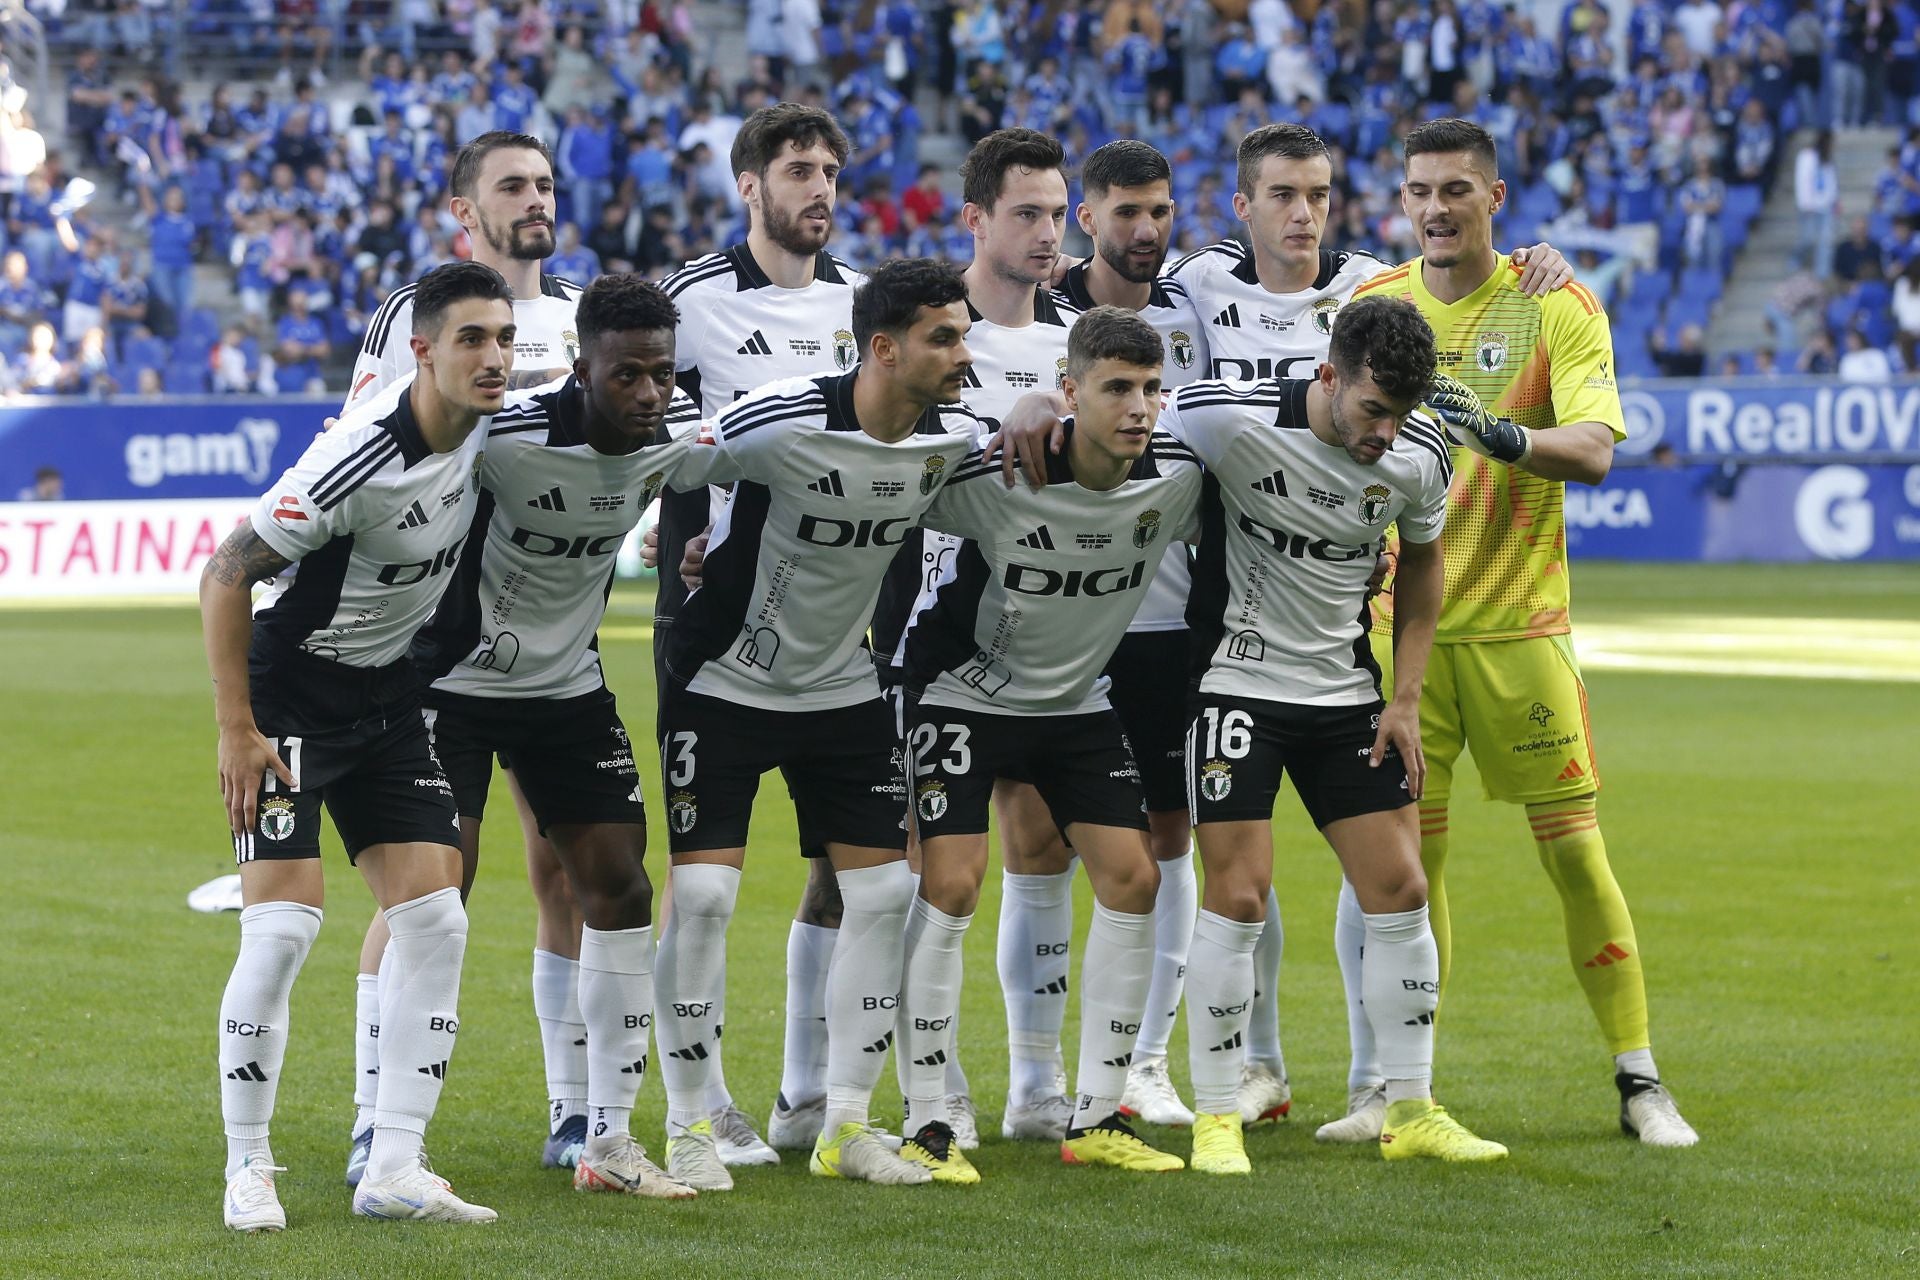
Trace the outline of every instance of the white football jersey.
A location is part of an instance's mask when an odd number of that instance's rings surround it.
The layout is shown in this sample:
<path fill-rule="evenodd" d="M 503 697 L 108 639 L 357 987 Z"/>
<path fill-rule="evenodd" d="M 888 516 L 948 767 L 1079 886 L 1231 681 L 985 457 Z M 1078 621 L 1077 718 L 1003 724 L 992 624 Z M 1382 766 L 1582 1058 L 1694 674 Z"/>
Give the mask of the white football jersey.
<path fill-rule="evenodd" d="M 703 569 L 703 585 L 688 596 L 667 636 L 666 666 L 692 692 L 775 711 L 851 706 L 878 696 L 879 688 L 865 640 L 881 582 L 896 553 L 954 469 L 972 450 L 979 424 L 964 407 L 954 403 L 929 409 L 908 438 L 888 445 L 862 431 L 852 406 L 855 372 L 789 380 L 767 386 L 725 410 L 708 424 L 706 483 L 736 482 L 733 497 L 714 525 Z M 683 487 L 676 471 L 667 482 Z"/>
<path fill-rule="evenodd" d="M 480 506 L 455 584 L 414 647 L 415 659 L 438 690 L 470 696 L 510 698 L 569 698 L 603 687 L 596 637 L 611 586 L 617 554 L 670 473 L 690 450 L 700 449 L 698 408 L 677 388 L 656 440 L 628 455 L 601 454 L 586 440 L 585 395 L 572 375 L 510 399 L 488 428 Z"/>
<path fill-rule="evenodd" d="M 1365 252 L 1321 250 L 1319 275 L 1307 290 L 1283 294 L 1270 292 L 1258 281 L 1253 254 L 1236 240 L 1224 240 L 1181 258 L 1168 273 L 1185 286 L 1207 335 L 1207 378 L 1247 380 L 1310 377 L 1326 357 L 1334 317 L 1359 285 L 1392 267 Z"/>
<path fill-rule="evenodd" d="M 1025 715 L 1075 714 L 1108 708 L 1105 666 L 1159 571 L 1166 542 L 1193 537 L 1197 524 L 1203 474 L 1195 454 L 1169 436 L 1157 432 L 1122 486 L 1099 492 L 1076 484 L 1066 452 L 1048 457 L 1049 484 L 1037 492 L 1023 482 L 1010 491 L 1001 486 L 999 463 L 982 464 L 977 453 L 959 468 L 924 516 L 927 526 L 965 539 L 926 607 L 914 613 L 904 641 L 906 685 L 926 704 Z"/>
<path fill-rule="evenodd" d="M 1161 384 L 1169 390 L 1208 376 L 1209 357 L 1206 331 L 1184 283 L 1169 274 L 1152 281 L 1149 304 L 1137 313 L 1159 332 L 1167 350 Z M 1087 261 L 1081 261 L 1067 271 L 1056 296 L 1080 313 L 1097 305 L 1086 285 Z"/>
<path fill-rule="evenodd" d="M 1209 356 L 1205 329 L 1185 286 L 1172 275 L 1163 275 L 1153 283 L 1148 306 L 1138 312 L 1161 336 L 1167 352 L 1162 377 L 1163 388 L 1173 389 L 1208 376 Z M 1191 550 L 1183 543 L 1175 542 L 1166 547 L 1163 564 L 1128 630 L 1134 632 L 1184 630 L 1185 607 L 1190 585 Z M 1083 312 L 1096 304 L 1085 283 L 1086 265 L 1084 261 L 1069 269 L 1059 292 L 1067 302 Z"/>
<path fill-rule="evenodd" d="M 459 447 L 446 453 L 432 453 L 422 437 L 409 397 L 411 374 L 340 419 L 332 431 L 320 433 L 255 507 L 250 523 L 261 539 L 295 566 L 274 579 L 253 607 L 254 638 L 263 650 L 298 650 L 353 667 L 380 667 L 400 660 L 452 581 L 478 501 L 479 477 L 490 419 L 484 418 Z"/>
<path fill-rule="evenodd" d="M 1066 373 L 1068 332 L 1079 312 L 1062 297 L 1043 288 L 1035 288 L 1032 323 L 1008 328 L 986 320 L 968 303 L 972 326 L 964 339 L 973 359 L 961 397 L 965 404 L 983 422 L 986 434 L 996 431 L 1006 415 L 1023 395 L 1036 391 L 1059 391 Z"/>
<path fill-rule="evenodd" d="M 1379 673 L 1368 639 L 1367 583 L 1388 526 L 1398 521 L 1400 538 L 1425 543 L 1441 536 L 1452 473 L 1449 445 L 1439 425 L 1419 412 L 1407 419 L 1392 447 L 1375 465 L 1359 464 L 1343 448 L 1320 441 L 1308 427 L 1307 400 L 1312 380 L 1266 380 L 1258 382 L 1201 382 L 1179 390 L 1160 417 L 1159 428 L 1188 445 L 1209 471 L 1188 616 L 1194 632 L 1196 661 L 1208 662 L 1199 686 L 1203 691 L 1295 704 L 1356 705 L 1380 698 Z"/>
<path fill-rule="evenodd" d="M 711 418 L 761 386 L 794 378 L 851 370 L 860 355 L 852 333 L 852 292 L 865 278 L 841 260 L 824 251 L 816 256 L 813 282 L 800 290 L 774 286 L 744 242 L 727 250 L 696 259 L 661 282 L 681 313 L 675 341 L 678 383 L 698 404 L 703 417 Z M 705 529 L 716 506 L 712 494 L 671 491 L 662 498 L 660 517 L 660 563 L 666 570 L 679 565 L 687 541 Z M 663 571 L 659 576 L 655 619 L 671 620 L 687 594 L 677 572 Z"/>
<path fill-rule="evenodd" d="M 514 376 L 523 380 L 527 374 L 570 369 L 579 352 L 575 318 L 582 287 L 562 278 L 543 274 L 540 278 L 541 295 L 528 299 L 514 299 L 515 332 Z M 406 284 L 389 295 L 369 322 L 342 413 L 380 394 L 395 381 L 414 372 L 416 364 L 410 345 L 415 284 Z"/>

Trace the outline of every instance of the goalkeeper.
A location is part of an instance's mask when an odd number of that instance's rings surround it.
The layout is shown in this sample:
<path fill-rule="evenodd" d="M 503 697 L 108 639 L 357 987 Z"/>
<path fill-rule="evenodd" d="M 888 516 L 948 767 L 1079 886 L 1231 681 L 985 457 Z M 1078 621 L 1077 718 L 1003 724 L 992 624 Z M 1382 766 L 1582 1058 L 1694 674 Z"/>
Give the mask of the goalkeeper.
<path fill-rule="evenodd" d="M 1489 797 L 1525 806 L 1541 863 L 1560 895 L 1572 965 L 1613 1057 L 1622 1129 L 1650 1146 L 1690 1146 L 1698 1140 L 1661 1082 L 1651 1051 L 1641 956 L 1627 906 L 1610 868 L 1595 809 L 1598 780 L 1585 693 L 1571 643 L 1563 497 L 1565 481 L 1598 484 L 1609 471 L 1615 442 L 1626 435 L 1614 375 L 1609 320 L 1592 293 L 1577 283 L 1534 299 L 1518 291 L 1518 269 L 1492 246 L 1492 217 L 1506 199 L 1491 135 L 1468 121 L 1440 118 L 1408 134 L 1402 200 L 1424 256 L 1361 285 L 1354 297 L 1385 295 L 1410 299 L 1434 328 L 1441 375 L 1428 401 L 1456 439 L 1478 456 L 1459 455 L 1449 503 L 1444 602 L 1423 692 L 1420 730 L 1429 773 L 1421 803 L 1422 849 L 1444 985 L 1451 954 L 1450 922 L 1442 877 L 1448 846 L 1447 808 L 1455 761 L 1470 747 Z M 1322 1128 L 1323 1140 L 1365 1141 L 1379 1135 L 1377 1070 L 1357 988 L 1362 918 L 1350 890 L 1343 890 L 1336 942 L 1347 987 L 1354 1053 L 1348 1115 Z M 1384 666 L 1390 661 L 1390 596 L 1386 596 L 1375 648 Z"/>

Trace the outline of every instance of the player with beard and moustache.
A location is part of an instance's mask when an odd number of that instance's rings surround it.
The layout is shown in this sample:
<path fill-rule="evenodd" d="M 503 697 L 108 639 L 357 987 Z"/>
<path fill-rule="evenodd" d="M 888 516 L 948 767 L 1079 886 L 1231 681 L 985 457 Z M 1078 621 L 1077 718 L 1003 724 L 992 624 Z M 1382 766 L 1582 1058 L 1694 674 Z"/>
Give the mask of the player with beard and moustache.
<path fill-rule="evenodd" d="M 268 1133 L 287 1048 L 288 997 L 322 922 L 321 810 L 323 805 L 383 910 L 392 941 L 378 1019 L 382 1022 L 370 1162 L 353 1196 L 354 1213 L 382 1219 L 491 1223 L 494 1211 L 462 1201 L 428 1166 L 422 1149 L 458 1032 L 457 1003 L 469 924 L 461 898 L 458 823 L 450 788 L 432 747 L 408 647 L 447 589 L 476 508 L 488 417 L 503 406 L 514 353 L 514 323 L 508 284 L 483 264 L 438 267 L 421 281 L 409 339 L 420 373 L 371 400 L 314 440 L 209 561 L 199 584 L 205 644 L 214 681 L 220 783 L 243 887 L 239 954 L 221 1002 L 218 1067 L 228 1151 L 225 1223 L 243 1232 L 284 1230 Z M 251 587 L 270 579 L 257 604 Z"/>
<path fill-rule="evenodd" d="M 702 479 L 735 482 L 735 492 L 714 526 L 699 588 L 689 595 L 668 639 L 659 731 L 673 861 L 674 903 L 659 951 L 659 1043 L 668 1098 L 668 1170 L 704 1192 L 734 1185 L 719 1155 L 710 1104 L 727 928 L 735 911 L 755 795 L 765 772 L 780 769 L 792 793 L 803 844 L 827 847 L 845 909 L 830 965 L 825 1116 L 808 1167 L 816 1175 L 900 1185 L 932 1181 L 932 1173 L 899 1157 L 870 1125 L 871 1095 L 892 1044 L 912 883 L 906 862 L 906 780 L 896 712 L 882 698 L 866 636 L 878 593 L 895 552 L 979 435 L 978 419 L 955 401 L 969 366 L 964 280 L 948 263 L 921 259 L 885 263 L 856 291 L 852 317 L 863 358 L 850 372 L 784 380 L 729 406 L 702 432 L 715 456 Z"/>
<path fill-rule="evenodd" d="M 452 786 L 467 861 L 477 863 L 482 821 L 495 754 L 509 762 L 566 873 L 582 917 L 579 1002 L 587 1038 L 586 1112 L 591 1125 L 572 1180 L 575 1189 L 662 1199 L 691 1198 L 695 1190 L 663 1174 L 631 1134 L 631 1112 L 646 1071 L 653 1006 L 652 888 L 644 869 L 645 817 L 631 743 L 605 682 L 596 643 L 618 552 L 667 474 L 698 444 L 698 408 L 673 386 L 675 307 L 658 287 L 631 275 L 601 276 L 582 294 L 577 313 L 582 352 L 568 378 L 511 398 L 490 423 L 479 507 L 452 588 L 413 646 L 415 662 L 432 684 L 425 696 L 436 748 Z"/>
<path fill-rule="evenodd" d="M 864 278 L 825 250 L 833 228 L 837 181 L 851 148 L 841 128 L 826 111 L 793 103 L 779 103 L 753 112 L 735 136 L 730 160 L 749 222 L 745 242 L 688 264 L 662 282 L 681 312 L 676 357 L 679 384 L 711 419 L 741 397 L 772 381 L 851 368 L 858 358 L 852 327 L 853 291 Z M 787 1012 L 782 1078 L 765 1143 L 727 1089 L 715 1042 L 710 1109 L 718 1151 L 727 1165 L 778 1163 L 778 1149 L 812 1150 L 825 1118 L 827 1057 L 826 978 L 843 907 L 825 849 L 806 848 L 810 877 L 789 932 Z M 672 627 L 687 590 L 678 571 L 689 541 L 702 537 L 717 497 L 703 488 L 687 494 L 669 489 L 661 498 L 658 539 L 659 574 L 654 637 L 656 674 L 665 689 L 664 660 Z"/>
<path fill-rule="evenodd" d="M 989 134 L 973 147 L 960 168 L 965 201 L 961 218 L 974 237 L 975 255 L 966 272 L 972 360 L 962 400 L 991 434 L 1022 397 L 1037 391 L 1056 393 L 1066 374 L 1068 329 L 1078 312 L 1050 291 L 1068 208 L 1064 153 L 1056 139 L 1016 127 Z M 1004 1137 L 1058 1142 L 1064 1137 L 1072 1114 L 1059 1042 L 1066 1007 L 1072 919 L 1072 856 L 1035 789 L 1021 780 L 1001 779 L 994 788 L 1005 874 L 997 944 L 998 968 L 1008 1020 L 1010 1079 L 1002 1130 Z M 911 616 L 931 603 L 933 587 L 949 569 L 960 541 L 931 531 L 910 538 L 892 569 L 872 626 L 876 653 L 891 656 L 882 681 L 896 691 L 901 686 L 902 640 Z M 957 1022 L 948 1028 L 946 1118 L 961 1151 L 978 1147 L 974 1106 L 958 1053 Z M 907 1086 L 904 1064 L 899 1063 L 903 1095 Z M 912 1116 L 909 1130 L 930 1119 Z"/>
<path fill-rule="evenodd" d="M 1236 216 L 1247 225 L 1250 250 L 1234 240 L 1221 241 L 1176 261 L 1168 274 L 1185 286 L 1206 326 L 1210 378 L 1308 377 L 1326 358 L 1332 325 L 1339 311 L 1362 283 L 1393 268 L 1365 253 L 1324 248 L 1323 239 L 1330 206 L 1333 171 L 1324 141 L 1306 126 L 1281 122 L 1253 130 L 1243 139 L 1237 153 Z M 1285 1118 L 1292 1102 L 1280 1040 L 1277 992 L 1284 938 L 1276 896 L 1255 957 L 1257 980 L 1240 1105 L 1245 1124 Z M 1558 253 L 1543 245 L 1514 255 L 1526 268 L 1520 285 L 1527 294 L 1544 294 L 1572 280 L 1572 271 Z M 1350 1082 L 1350 1106 L 1361 1106 L 1359 1082 Z M 1350 1007 L 1349 1023 L 1363 1025 L 1364 1013 Z"/>
<path fill-rule="evenodd" d="M 1271 911 L 1274 806 L 1284 774 L 1336 855 L 1364 910 L 1364 1010 L 1380 1046 L 1389 1118 L 1378 1144 L 1386 1160 L 1420 1157 L 1471 1163 L 1502 1159 L 1507 1150 L 1470 1133 L 1432 1101 L 1433 1035 L 1439 968 L 1420 859 L 1419 799 L 1425 772 L 1420 739 L 1421 687 L 1439 613 L 1452 452 L 1438 422 L 1414 410 L 1435 380 L 1435 335 L 1406 303 L 1368 298 L 1342 308 L 1316 378 L 1197 383 L 1176 393 L 1159 422 L 1208 467 L 1208 487 L 1188 615 L 1195 632 L 1196 683 L 1188 750 L 1189 794 L 1206 883 L 1188 974 L 1189 1061 L 1195 1092 L 1192 1168 L 1213 1175 L 1249 1174 L 1239 1107 L 1258 938 Z M 1402 544 L 1400 576 L 1411 587 L 1393 631 L 1395 674 L 1388 699 L 1367 637 L 1369 577 L 1382 533 L 1397 522 Z"/>
<path fill-rule="evenodd" d="M 1123 1110 L 1153 1124 L 1187 1126 L 1194 1121 L 1168 1074 L 1167 1045 L 1179 1010 L 1198 902 L 1186 791 L 1186 672 L 1191 658 L 1185 611 L 1191 577 L 1189 549 L 1178 541 L 1169 543 L 1150 589 L 1108 664 L 1109 698 L 1124 727 L 1141 774 L 1148 811 L 1150 842 L 1161 876 L 1154 907 L 1154 955 L 1151 981 L 1122 1101 Z M 1066 270 L 1059 293 L 1083 313 L 1098 304 L 1117 305 L 1139 314 L 1160 334 L 1165 350 L 1162 385 L 1171 391 L 1204 375 L 1209 359 L 1198 314 L 1180 282 L 1161 275 L 1175 217 L 1170 164 L 1147 143 L 1124 139 L 1106 144 L 1089 155 L 1081 174 L 1084 199 L 1075 212 L 1081 229 L 1093 239 L 1094 254 Z"/>
<path fill-rule="evenodd" d="M 513 388 L 533 388 L 565 374 L 579 354 L 574 317 L 580 286 L 541 272 L 539 265 L 555 251 L 553 159 L 540 138 L 496 130 L 474 138 L 457 152 L 449 172 L 450 211 L 470 235 L 472 259 L 497 271 L 511 287 L 517 329 Z M 584 1142 L 588 1055 L 578 996 L 581 922 L 562 866 L 510 770 L 507 776 L 522 828 L 530 884 L 538 911 L 532 978 L 535 1012 L 540 1025 L 548 1095 L 549 1129 L 540 1156 L 544 1167 L 572 1169 Z M 356 990 L 355 1111 L 346 1177 L 349 1187 L 359 1182 L 370 1146 L 373 1098 L 377 1086 L 379 973 L 387 941 L 382 917 L 376 915 L 363 942 Z M 415 372 L 414 358 L 406 342 L 416 285 L 410 283 L 391 294 L 370 321 L 343 415 Z M 469 892 L 478 863 L 468 860 L 463 871 L 462 894 Z"/>

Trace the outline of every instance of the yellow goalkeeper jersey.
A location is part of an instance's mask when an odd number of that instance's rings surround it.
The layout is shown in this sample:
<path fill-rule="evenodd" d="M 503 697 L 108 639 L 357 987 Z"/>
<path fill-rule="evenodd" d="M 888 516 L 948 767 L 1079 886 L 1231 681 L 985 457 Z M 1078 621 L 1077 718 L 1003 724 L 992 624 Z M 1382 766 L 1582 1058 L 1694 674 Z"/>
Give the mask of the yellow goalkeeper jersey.
<path fill-rule="evenodd" d="M 1609 320 L 1595 295 L 1577 282 L 1541 297 L 1528 297 L 1518 290 L 1520 268 L 1506 257 L 1485 285 L 1451 305 L 1435 299 L 1423 285 L 1420 258 L 1362 283 L 1353 296 L 1403 296 L 1417 307 L 1435 331 L 1439 370 L 1469 385 L 1492 411 L 1532 430 L 1550 429 L 1562 423 L 1597 421 L 1611 428 L 1617 441 L 1626 435 L 1614 371 Z M 1569 585 L 1562 482 L 1543 479 L 1457 446 L 1445 536 L 1445 596 L 1436 638 L 1440 644 L 1504 640 L 1566 633 L 1569 629 Z M 1381 610 L 1382 622 L 1390 621 L 1389 606 Z"/>

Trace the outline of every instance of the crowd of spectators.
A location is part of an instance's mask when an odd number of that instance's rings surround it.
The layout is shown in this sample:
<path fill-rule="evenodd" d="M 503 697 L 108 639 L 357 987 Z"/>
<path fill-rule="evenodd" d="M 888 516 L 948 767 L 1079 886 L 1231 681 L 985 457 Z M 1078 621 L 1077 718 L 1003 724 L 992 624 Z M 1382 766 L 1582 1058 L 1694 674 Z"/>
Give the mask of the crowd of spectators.
<path fill-rule="evenodd" d="M 1453 113 L 1479 121 L 1499 139 L 1510 192 L 1498 232 L 1510 244 L 1550 238 L 1612 308 L 1623 375 L 1704 369 L 1703 331 L 1779 166 L 1790 161 L 1803 226 L 1798 273 L 1769 307 L 1773 349 L 1733 355 L 1742 372 L 1839 366 L 1854 338 L 1910 368 L 1920 326 L 1920 134 L 1890 154 L 1870 211 L 1839 209 L 1828 134 L 1797 158 L 1781 154 L 1795 130 L 1920 119 L 1920 0 L 1634 0 L 1621 32 L 1599 0 L 1516 8 L 1485 0 L 1337 0 L 1310 11 L 1276 0 L 745 0 L 745 66 L 706 66 L 689 0 L 192 0 L 180 7 L 129 0 L 29 0 L 66 56 L 67 144 L 10 178 L 0 273 L 0 343 L 9 387 L 46 391 L 296 391 L 317 385 L 349 359 L 379 301 L 401 283 L 468 250 L 444 198 L 448 164 L 460 141 L 494 127 L 539 133 L 555 150 L 562 226 L 552 272 L 577 279 L 626 268 L 657 275 L 742 234 L 728 151 L 743 115 L 782 96 L 827 106 L 844 124 L 855 148 L 842 178 L 835 252 L 863 267 L 893 254 L 971 256 L 949 171 L 920 161 L 923 135 L 1024 125 L 1059 135 L 1072 157 L 1119 135 L 1147 139 L 1174 161 L 1180 251 L 1235 233 L 1229 156 L 1246 131 L 1275 119 L 1302 119 L 1330 142 L 1337 189 L 1329 241 L 1399 260 L 1415 251 L 1398 199 L 1398 138 L 1423 119 Z M 190 92 L 165 69 L 183 49 L 231 71 Z M 194 284 L 216 266 L 227 271 L 234 301 L 215 313 Z M 32 125 L 17 95 L 0 115 L 0 155 Z M 74 165 L 107 179 L 91 207 L 73 193 Z"/>

